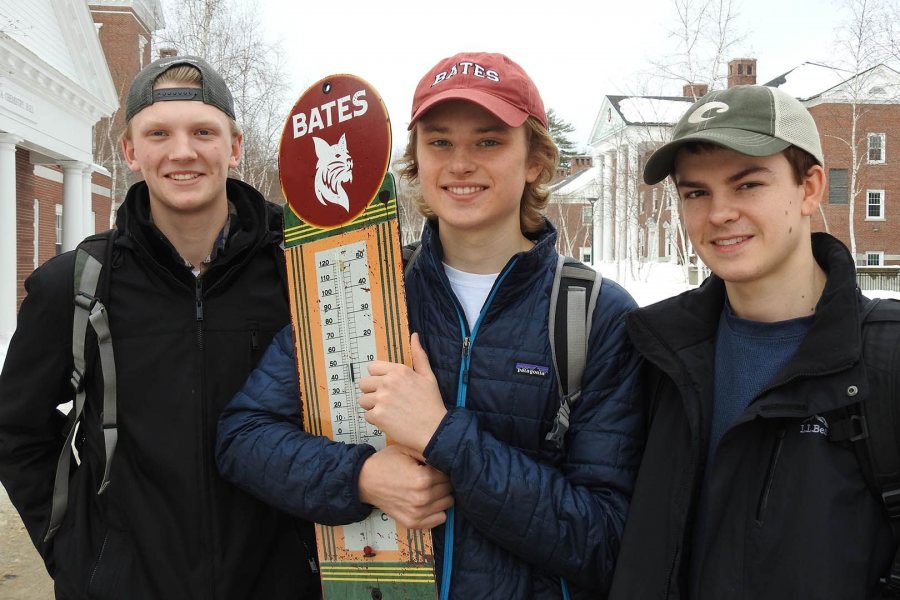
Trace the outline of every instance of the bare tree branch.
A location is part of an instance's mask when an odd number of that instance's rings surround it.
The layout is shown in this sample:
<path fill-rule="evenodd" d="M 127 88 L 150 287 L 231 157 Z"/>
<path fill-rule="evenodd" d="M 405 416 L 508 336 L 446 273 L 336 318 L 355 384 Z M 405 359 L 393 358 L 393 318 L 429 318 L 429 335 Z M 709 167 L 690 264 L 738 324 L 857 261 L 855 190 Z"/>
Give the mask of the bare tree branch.
<path fill-rule="evenodd" d="M 242 0 L 166 0 L 167 28 L 155 37 L 156 46 L 172 46 L 181 54 L 191 54 L 203 57 L 222 75 L 234 97 L 237 120 L 244 133 L 243 155 L 234 175 L 257 188 L 267 197 L 280 197 L 280 188 L 277 183 L 277 162 L 278 142 L 285 114 L 286 73 L 276 57 L 284 55 L 279 44 L 267 41 L 255 8 Z"/>

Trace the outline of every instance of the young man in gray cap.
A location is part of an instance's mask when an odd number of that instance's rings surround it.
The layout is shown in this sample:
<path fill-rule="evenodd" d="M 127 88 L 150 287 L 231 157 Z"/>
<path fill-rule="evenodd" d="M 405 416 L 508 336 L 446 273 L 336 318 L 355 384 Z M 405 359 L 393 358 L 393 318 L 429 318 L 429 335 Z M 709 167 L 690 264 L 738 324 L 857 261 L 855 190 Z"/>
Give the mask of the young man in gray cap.
<path fill-rule="evenodd" d="M 861 315 L 866 303 L 857 290 L 852 256 L 838 240 L 824 233 L 811 234 L 810 219 L 827 191 L 821 146 L 814 119 L 797 100 L 776 89 L 760 86 L 740 86 L 710 93 L 693 105 L 675 127 L 673 140 L 656 151 L 645 164 L 644 181 L 650 185 L 672 176 L 685 229 L 698 255 L 713 273 L 699 288 L 631 313 L 627 325 L 632 342 L 647 359 L 651 404 L 648 440 L 626 527 L 610 598 L 772 599 L 783 598 L 849 599 L 875 597 L 893 556 L 891 531 L 881 501 L 871 492 L 852 446 L 828 436 L 828 429 L 867 389 L 867 374 L 861 362 Z"/>
<path fill-rule="evenodd" d="M 276 331 L 289 322 L 283 263 L 281 211 L 250 186 L 228 177 L 229 168 L 239 164 L 242 142 L 231 95 L 221 76 L 200 58 L 162 58 L 142 70 L 132 83 L 125 106 L 127 125 L 121 147 L 129 168 L 144 179 L 130 188 L 117 216 L 116 228 L 85 241 L 89 253 L 69 252 L 49 261 L 26 279 L 27 292 L 0 379 L 0 477 L 54 579 L 57 598 L 156 599 L 319 598 L 312 526 L 272 509 L 220 479 L 212 456 L 220 408 L 239 388 Z M 74 303 L 73 281 L 83 283 L 99 263 L 96 292 L 83 292 Z M 74 333 L 89 311 L 91 324 L 85 340 Z M 67 418 L 56 406 L 74 399 L 75 407 Z"/>

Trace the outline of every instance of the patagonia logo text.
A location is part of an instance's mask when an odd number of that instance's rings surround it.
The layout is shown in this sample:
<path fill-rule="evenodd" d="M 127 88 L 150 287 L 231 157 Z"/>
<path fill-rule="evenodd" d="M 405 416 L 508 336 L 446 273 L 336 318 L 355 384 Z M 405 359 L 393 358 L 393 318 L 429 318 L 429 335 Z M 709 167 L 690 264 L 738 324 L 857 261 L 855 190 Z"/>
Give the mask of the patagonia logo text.
<path fill-rule="evenodd" d="M 818 415 L 811 416 L 803 421 L 800 426 L 800 433 L 803 434 L 811 433 L 826 436 L 828 435 L 828 424 L 825 418 Z"/>
<path fill-rule="evenodd" d="M 541 377 L 547 377 L 549 373 L 549 367 L 518 362 L 515 366 L 516 374 L 531 375 Z"/>

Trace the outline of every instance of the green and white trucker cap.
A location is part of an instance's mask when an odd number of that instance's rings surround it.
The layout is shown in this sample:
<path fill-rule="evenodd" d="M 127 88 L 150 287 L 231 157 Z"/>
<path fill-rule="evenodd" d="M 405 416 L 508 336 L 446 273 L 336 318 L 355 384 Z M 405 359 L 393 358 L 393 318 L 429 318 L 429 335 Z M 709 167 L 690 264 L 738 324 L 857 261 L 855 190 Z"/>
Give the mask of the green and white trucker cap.
<path fill-rule="evenodd" d="M 792 145 L 808 152 L 822 165 L 824 161 L 818 130 L 811 114 L 797 99 L 776 88 L 754 85 L 744 85 L 711 92 L 693 104 L 675 126 L 671 141 L 658 149 L 648 158 L 642 177 L 647 185 L 656 184 L 674 171 L 675 158 L 680 147 L 689 142 L 703 142 L 715 144 L 751 156 L 772 156 Z"/>

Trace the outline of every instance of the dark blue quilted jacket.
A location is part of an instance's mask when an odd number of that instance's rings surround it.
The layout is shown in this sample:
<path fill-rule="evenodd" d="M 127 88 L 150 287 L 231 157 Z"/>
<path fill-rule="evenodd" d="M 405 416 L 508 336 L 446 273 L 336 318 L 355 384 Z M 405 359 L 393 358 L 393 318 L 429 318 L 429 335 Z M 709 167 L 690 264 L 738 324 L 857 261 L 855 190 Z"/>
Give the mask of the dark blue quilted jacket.
<path fill-rule="evenodd" d="M 549 224 L 532 249 L 513 256 L 498 278 L 478 320 L 470 331 L 444 273 L 435 229 L 424 231 L 422 250 L 406 279 L 411 331 L 419 331 L 449 411 L 424 453 L 429 463 L 451 476 L 456 505 L 447 525 L 433 530 L 438 574 L 443 584 L 442 598 L 466 599 L 603 598 L 609 586 L 642 447 L 643 427 L 637 378 L 638 361 L 625 335 L 623 315 L 636 306 L 628 294 L 615 283 L 604 279 L 589 341 L 582 396 L 573 409 L 564 451 L 553 450 L 544 440 L 558 408 L 557 382 L 552 367 L 546 375 L 517 372 L 517 364 L 552 366 L 547 320 L 556 257 L 554 229 Z M 347 523 L 365 516 L 369 508 L 357 500 L 356 479 L 362 463 L 373 451 L 371 447 L 338 444 L 300 432 L 296 376 L 289 330 L 278 335 L 245 387 L 223 413 L 219 433 L 218 463 L 225 477 L 288 512 L 323 523 Z"/>

